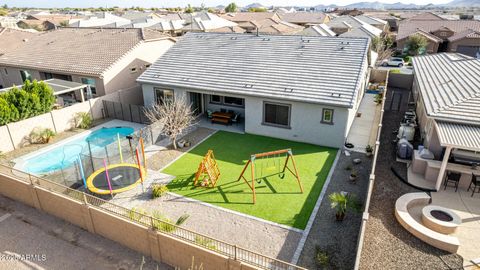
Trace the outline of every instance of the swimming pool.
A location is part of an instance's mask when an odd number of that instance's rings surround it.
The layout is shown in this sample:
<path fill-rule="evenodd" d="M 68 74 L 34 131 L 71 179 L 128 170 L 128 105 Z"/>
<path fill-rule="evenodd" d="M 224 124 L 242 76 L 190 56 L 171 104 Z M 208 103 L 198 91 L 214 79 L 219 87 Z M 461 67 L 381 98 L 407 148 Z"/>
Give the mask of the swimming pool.
<path fill-rule="evenodd" d="M 87 150 L 90 143 L 91 152 L 95 152 L 116 141 L 118 136 L 123 137 L 134 133 L 134 129 L 130 127 L 114 127 L 108 128 L 104 127 L 88 133 L 72 140 L 68 140 L 64 143 L 60 143 L 49 149 L 25 158 L 21 161 L 20 168 L 23 171 L 35 174 L 46 174 L 53 171 L 70 167 L 78 160 L 79 154 Z"/>

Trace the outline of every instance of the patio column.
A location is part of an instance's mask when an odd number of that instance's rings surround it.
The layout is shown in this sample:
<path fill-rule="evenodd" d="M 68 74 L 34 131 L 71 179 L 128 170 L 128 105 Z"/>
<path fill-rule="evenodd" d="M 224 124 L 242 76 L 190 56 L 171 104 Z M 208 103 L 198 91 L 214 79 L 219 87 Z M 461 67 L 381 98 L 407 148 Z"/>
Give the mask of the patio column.
<path fill-rule="evenodd" d="M 81 97 L 81 102 L 83 103 L 85 100 L 84 96 L 84 92 L 83 89 L 80 89 Z"/>
<path fill-rule="evenodd" d="M 440 189 L 445 173 L 446 168 L 448 163 L 448 159 L 449 159 L 452 148 L 451 146 L 447 146 L 446 149 L 442 162 L 439 172 L 435 187 L 435 189 L 438 191 Z"/>

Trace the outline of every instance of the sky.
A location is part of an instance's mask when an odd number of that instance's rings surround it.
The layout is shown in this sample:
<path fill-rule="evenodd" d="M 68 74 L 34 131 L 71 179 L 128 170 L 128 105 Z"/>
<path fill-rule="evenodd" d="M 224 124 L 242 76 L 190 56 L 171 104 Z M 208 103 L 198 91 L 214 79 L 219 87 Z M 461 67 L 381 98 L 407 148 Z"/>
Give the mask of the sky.
<path fill-rule="evenodd" d="M 266 6 L 274 5 L 275 6 L 289 6 L 293 4 L 297 6 L 312 6 L 320 4 L 329 5 L 327 4 L 346 5 L 362 1 L 367 2 L 373 2 L 376 0 L 297 0 L 295 1 L 289 0 L 209 0 L 0 0 L 0 5 L 6 4 L 12 7 L 41 7 L 45 8 L 60 7 L 111 7 L 115 6 L 124 7 L 138 6 L 143 7 L 183 7 L 190 3 L 194 6 L 200 6 L 203 2 L 207 7 L 209 6 L 226 5 L 232 1 L 241 6 L 256 2 L 258 2 Z M 427 4 L 431 3 L 438 4 L 449 3 L 452 0 L 377 0 L 384 3 L 393 3 L 400 2 L 404 3 Z"/>

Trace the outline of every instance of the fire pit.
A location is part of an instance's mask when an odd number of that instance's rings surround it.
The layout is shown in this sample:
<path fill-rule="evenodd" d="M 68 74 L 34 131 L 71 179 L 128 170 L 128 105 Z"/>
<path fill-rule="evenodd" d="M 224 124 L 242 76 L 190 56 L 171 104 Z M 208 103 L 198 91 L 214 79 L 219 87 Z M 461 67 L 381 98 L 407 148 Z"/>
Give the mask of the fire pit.
<path fill-rule="evenodd" d="M 461 223 L 461 218 L 450 209 L 434 205 L 426 205 L 422 210 L 422 221 L 425 226 L 431 229 L 440 233 L 446 234 L 450 234 L 454 233 L 456 229 Z"/>

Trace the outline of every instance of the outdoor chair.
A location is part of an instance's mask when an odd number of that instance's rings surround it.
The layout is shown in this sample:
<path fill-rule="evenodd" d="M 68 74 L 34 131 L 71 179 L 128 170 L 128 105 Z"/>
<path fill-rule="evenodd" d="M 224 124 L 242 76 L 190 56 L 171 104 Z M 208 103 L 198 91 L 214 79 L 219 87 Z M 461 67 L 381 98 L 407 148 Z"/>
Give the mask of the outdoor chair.
<path fill-rule="evenodd" d="M 240 114 L 235 113 L 231 120 L 231 122 L 237 124 L 237 126 L 239 122 L 239 118 Z"/>
<path fill-rule="evenodd" d="M 212 117 L 213 112 L 210 110 L 205 111 L 207 112 L 207 118 L 209 119 L 213 118 Z"/>
<path fill-rule="evenodd" d="M 448 171 L 447 174 L 444 184 L 444 191 L 449 183 L 453 183 L 455 187 L 455 192 L 457 192 L 458 187 L 461 176 L 461 174 L 460 173 L 452 172 Z"/>
<path fill-rule="evenodd" d="M 233 115 L 237 114 L 235 112 L 235 111 L 232 110 L 228 110 L 227 112 Z"/>
<path fill-rule="evenodd" d="M 225 113 L 227 112 L 227 110 L 223 108 L 222 109 L 221 107 L 220 112 Z"/>
<path fill-rule="evenodd" d="M 479 188 L 480 186 L 480 176 L 472 174 L 472 179 L 470 184 L 467 190 L 467 192 L 471 189 L 473 184 L 473 188 L 471 196 L 473 196 L 473 195 L 475 192 L 478 186 Z M 480 189 L 479 190 L 480 192 Z"/>

